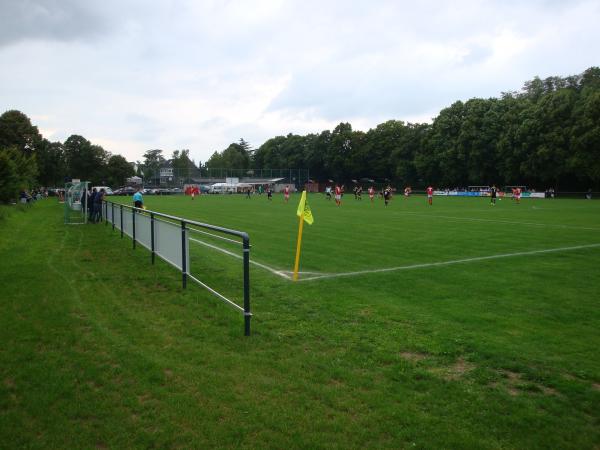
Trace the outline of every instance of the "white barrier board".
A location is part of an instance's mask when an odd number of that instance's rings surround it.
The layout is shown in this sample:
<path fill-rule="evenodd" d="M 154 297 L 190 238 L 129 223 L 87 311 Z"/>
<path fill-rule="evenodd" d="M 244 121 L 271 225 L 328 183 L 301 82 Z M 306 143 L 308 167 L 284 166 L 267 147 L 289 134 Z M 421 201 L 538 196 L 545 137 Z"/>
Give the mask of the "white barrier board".
<path fill-rule="evenodd" d="M 133 211 L 129 209 L 124 209 L 123 212 L 123 232 L 127 235 L 131 237 L 133 237 Z"/>
<path fill-rule="evenodd" d="M 183 270 L 182 263 L 182 231 L 181 227 L 161 220 L 155 220 L 154 228 L 155 234 L 155 252 L 162 258 L 181 270 Z M 186 230 L 185 238 L 186 246 L 186 261 L 187 271 L 189 271 L 189 252 L 188 231 Z"/>
<path fill-rule="evenodd" d="M 135 213 L 136 241 L 151 251 L 151 221 L 150 216 L 143 214 Z"/>
<path fill-rule="evenodd" d="M 120 226 L 121 220 L 121 210 L 119 207 L 115 206 L 114 213 L 114 223 L 116 228 L 120 229 L 122 227 Z"/>

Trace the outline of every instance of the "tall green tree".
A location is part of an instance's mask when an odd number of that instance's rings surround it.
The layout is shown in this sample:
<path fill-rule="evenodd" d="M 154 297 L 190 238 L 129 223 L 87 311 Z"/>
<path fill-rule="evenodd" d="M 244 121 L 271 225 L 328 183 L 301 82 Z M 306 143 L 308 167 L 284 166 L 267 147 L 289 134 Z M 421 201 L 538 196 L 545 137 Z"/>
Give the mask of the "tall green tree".
<path fill-rule="evenodd" d="M 37 127 L 33 126 L 28 116 L 17 110 L 8 110 L 0 116 L 0 148 L 5 148 L 13 147 L 22 152 L 27 156 L 34 154 L 42 139 Z"/>
<path fill-rule="evenodd" d="M 577 174 L 580 180 L 589 180 L 590 184 L 596 187 L 600 186 L 600 89 L 596 90 L 585 87 L 581 95 L 581 100 L 574 110 L 574 123 L 571 133 L 572 152 L 570 158 L 570 165 Z M 597 77 L 600 81 L 600 72 Z"/>
<path fill-rule="evenodd" d="M 251 166 L 251 162 L 250 164 L 251 156 L 247 146 L 243 143 L 233 143 L 220 153 L 216 152 L 209 159 L 205 165 L 209 168 L 217 168 L 241 170 L 248 170 Z"/>
<path fill-rule="evenodd" d="M 154 184 L 158 184 L 160 179 L 160 168 L 166 161 L 162 154 L 164 152 L 160 149 L 153 149 L 145 152 L 143 156 L 144 157 L 143 170 L 143 178 L 148 182 Z"/>
<path fill-rule="evenodd" d="M 111 186 L 120 186 L 126 183 L 126 178 L 131 177 L 135 174 L 133 166 L 121 155 L 111 155 L 108 160 L 105 173 L 106 182 Z"/>
<path fill-rule="evenodd" d="M 66 173 L 66 169 L 63 145 L 59 142 L 51 142 L 43 138 L 36 152 L 36 159 L 39 171 L 38 182 L 43 186 L 62 186 Z"/>
<path fill-rule="evenodd" d="M 10 201 L 14 201 L 18 198 L 18 194 L 20 186 L 20 177 L 17 169 L 17 165 L 13 158 L 13 156 L 8 149 L 0 150 L 0 202 L 5 203 Z"/>
<path fill-rule="evenodd" d="M 20 190 L 28 190 L 32 188 L 36 182 L 37 170 L 37 164 L 34 156 L 25 154 L 21 149 L 14 146 L 9 148 L 0 149 L 0 202 L 6 202 L 17 199 Z"/>
<path fill-rule="evenodd" d="M 67 176 L 84 180 L 90 181 L 95 184 L 103 182 L 105 177 L 105 168 L 109 155 L 101 146 L 95 145 L 80 135 L 71 135 L 63 145 L 67 172 Z"/>

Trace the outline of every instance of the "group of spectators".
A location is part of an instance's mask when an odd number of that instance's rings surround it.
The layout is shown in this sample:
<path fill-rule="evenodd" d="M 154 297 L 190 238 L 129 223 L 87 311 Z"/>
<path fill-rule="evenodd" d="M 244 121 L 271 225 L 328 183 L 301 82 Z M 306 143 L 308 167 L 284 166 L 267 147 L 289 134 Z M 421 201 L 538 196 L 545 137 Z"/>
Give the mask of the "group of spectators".
<path fill-rule="evenodd" d="M 19 194 L 19 199 L 20 203 L 31 203 L 37 200 L 40 200 L 48 197 L 48 191 L 43 189 L 37 189 L 39 190 L 34 190 L 30 192 L 26 190 L 21 190 Z"/>
<path fill-rule="evenodd" d="M 99 191 L 95 188 L 88 187 L 87 196 L 87 206 L 88 218 L 89 222 L 94 223 L 99 223 L 102 219 L 102 203 L 105 196 L 105 191 L 103 187 Z"/>

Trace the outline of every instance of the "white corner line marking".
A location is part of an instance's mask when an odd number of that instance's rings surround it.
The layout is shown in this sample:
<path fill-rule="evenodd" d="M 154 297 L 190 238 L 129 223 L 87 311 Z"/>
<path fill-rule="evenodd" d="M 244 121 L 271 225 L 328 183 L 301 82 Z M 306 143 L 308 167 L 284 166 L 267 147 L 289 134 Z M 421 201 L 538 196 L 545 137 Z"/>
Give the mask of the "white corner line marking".
<path fill-rule="evenodd" d="M 556 252 L 569 251 L 600 247 L 600 243 L 593 244 L 538 250 L 500 254 L 462 259 L 429 263 L 415 264 L 411 265 L 358 271 L 323 275 L 304 278 L 299 279 L 298 281 L 308 281 L 333 278 L 353 276 L 366 274 L 387 272 L 416 269 L 429 267 L 450 265 L 464 263 L 512 257 L 532 255 Z"/>
<path fill-rule="evenodd" d="M 243 259 L 242 256 L 235 253 L 214 245 L 205 242 L 194 238 L 189 238 L 190 240 L 198 243 L 205 246 L 216 250 L 231 256 L 239 259 Z M 281 277 L 289 280 L 292 278 L 284 272 L 286 271 L 280 271 L 264 264 L 251 260 L 250 259 L 250 263 L 253 264 Z"/>

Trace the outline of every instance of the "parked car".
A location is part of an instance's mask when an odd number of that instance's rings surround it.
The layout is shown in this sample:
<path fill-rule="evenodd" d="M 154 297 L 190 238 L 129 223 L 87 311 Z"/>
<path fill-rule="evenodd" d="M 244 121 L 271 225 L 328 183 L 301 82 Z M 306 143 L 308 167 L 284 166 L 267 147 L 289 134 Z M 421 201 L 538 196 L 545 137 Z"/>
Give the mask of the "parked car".
<path fill-rule="evenodd" d="M 105 193 L 105 195 L 114 195 L 114 193 L 110 187 L 106 186 L 93 186 L 93 189 L 96 189 L 97 192 L 100 192 L 101 189 L 104 189 Z"/>
<path fill-rule="evenodd" d="M 133 195 L 137 190 L 137 189 L 130 186 L 126 186 L 118 189 L 113 192 L 113 195 Z"/>

